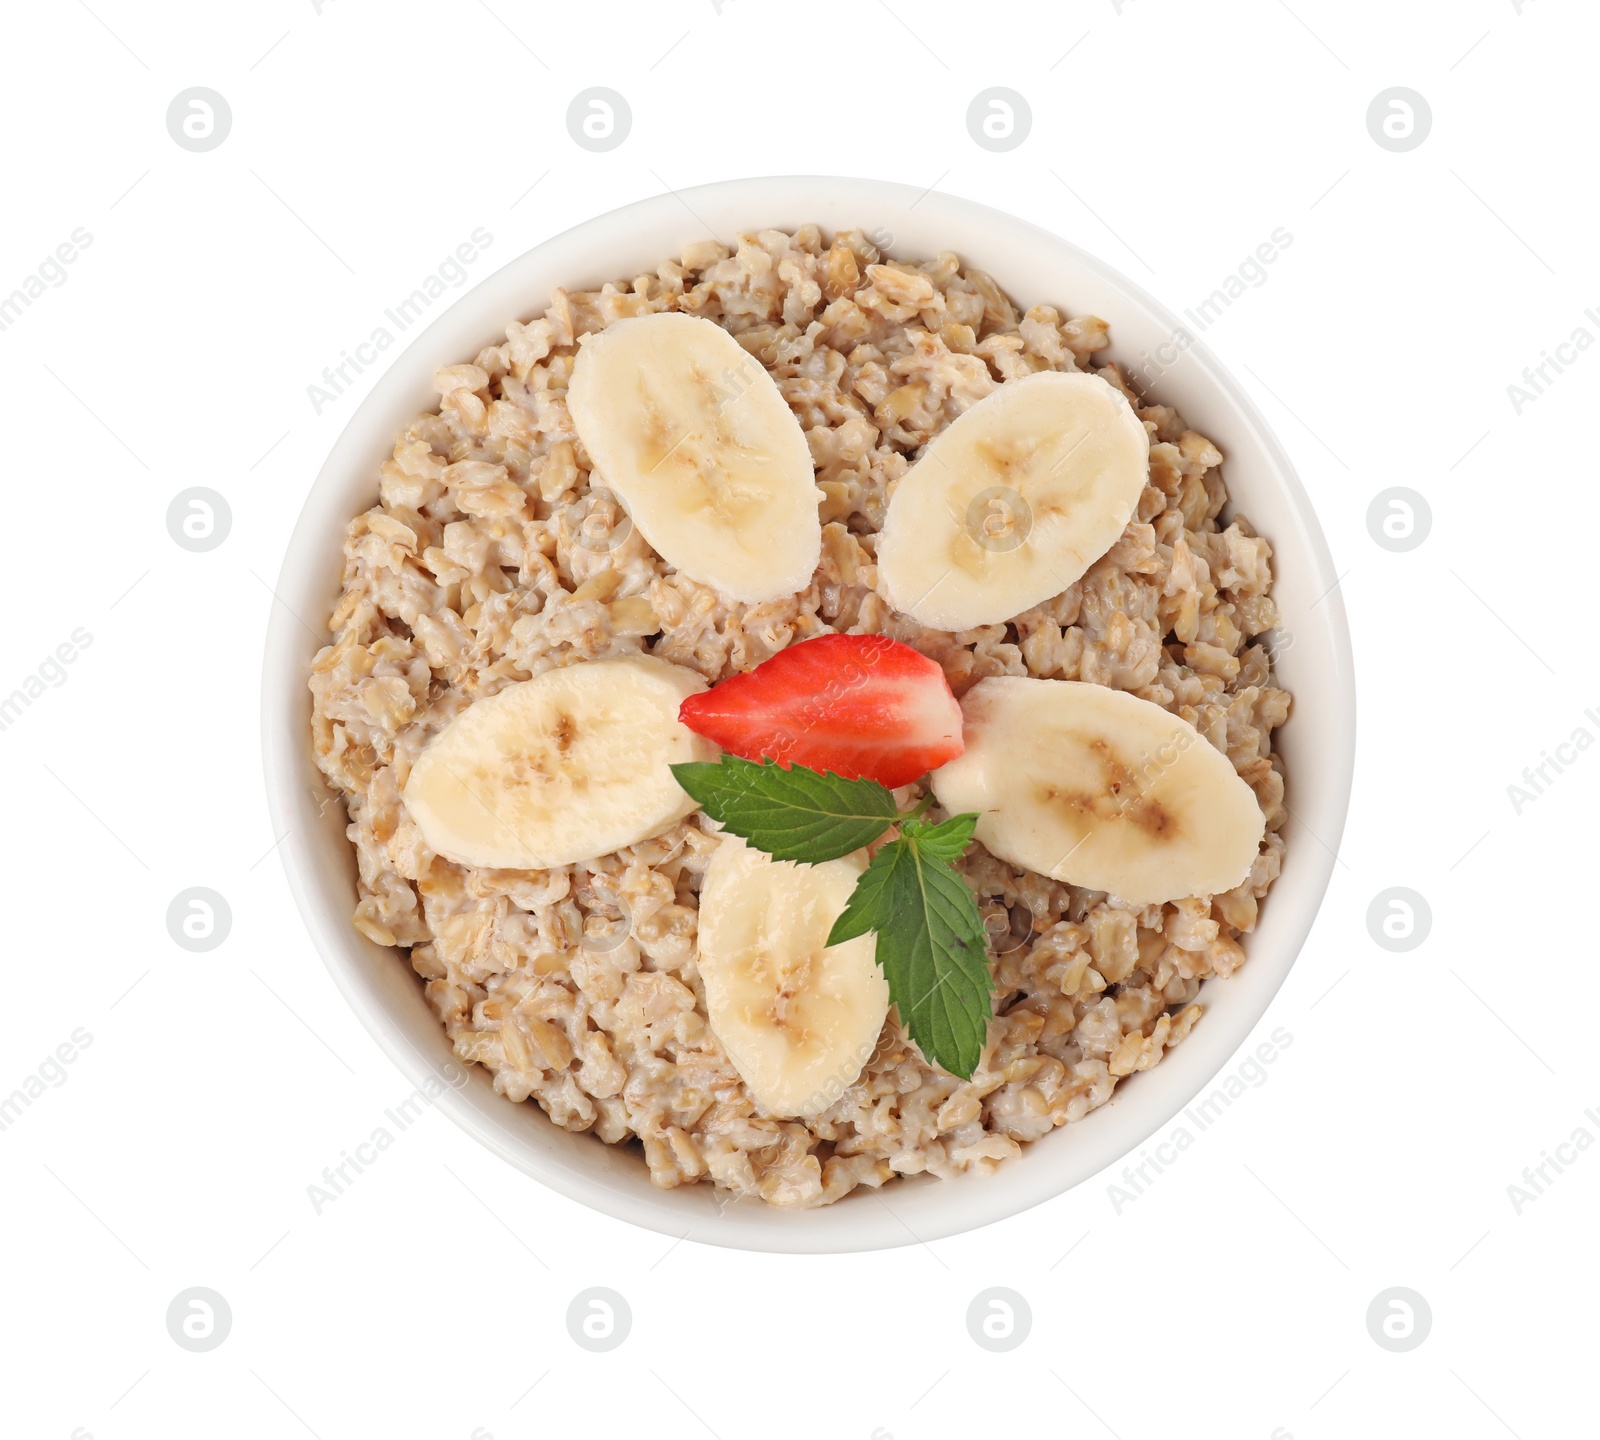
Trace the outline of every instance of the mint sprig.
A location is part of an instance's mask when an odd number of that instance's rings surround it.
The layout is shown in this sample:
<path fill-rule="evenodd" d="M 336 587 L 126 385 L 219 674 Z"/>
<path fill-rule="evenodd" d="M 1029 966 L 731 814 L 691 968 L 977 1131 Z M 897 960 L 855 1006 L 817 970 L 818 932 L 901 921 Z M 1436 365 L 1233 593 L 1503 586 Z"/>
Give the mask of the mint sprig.
<path fill-rule="evenodd" d="M 776 859 L 818 863 L 846 855 L 877 839 L 898 823 L 901 832 L 871 860 L 825 942 L 830 946 L 875 931 L 876 956 L 907 1031 L 932 1063 L 963 1079 L 970 1079 L 980 1060 L 991 1012 L 992 975 L 987 958 L 987 936 L 972 892 L 954 866 L 969 845 L 978 816 L 968 813 L 935 823 L 921 819 L 921 809 L 901 816 L 891 791 L 877 782 L 726 756 L 719 762 L 672 765 L 679 783 L 715 821 Z"/>

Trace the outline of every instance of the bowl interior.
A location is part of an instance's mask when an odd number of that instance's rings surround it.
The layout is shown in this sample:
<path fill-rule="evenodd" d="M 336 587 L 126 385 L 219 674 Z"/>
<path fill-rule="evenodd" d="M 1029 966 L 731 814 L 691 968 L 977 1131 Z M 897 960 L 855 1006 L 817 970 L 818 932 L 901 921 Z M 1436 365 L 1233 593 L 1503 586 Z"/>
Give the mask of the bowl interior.
<path fill-rule="evenodd" d="M 312 488 L 289 544 L 270 623 L 263 679 L 263 739 L 269 800 L 292 893 L 333 977 L 364 1023 L 414 1084 L 449 1080 L 438 1106 L 506 1160 L 573 1199 L 662 1233 L 748 1249 L 821 1252 L 878 1248 L 936 1239 L 1015 1214 L 1082 1181 L 1131 1151 L 1179 1112 L 1221 1068 L 1260 1019 L 1303 943 L 1323 894 L 1343 826 L 1353 763 L 1354 701 L 1347 625 L 1326 543 L 1289 462 L 1244 393 L 1178 321 L 1125 278 L 1068 242 L 985 206 L 908 186 L 825 176 L 729 181 L 645 200 L 577 226 L 515 259 L 459 299 L 400 353 L 346 426 Z M 949 250 L 990 273 L 1021 307 L 1048 302 L 1064 315 L 1097 314 L 1111 324 L 1112 356 L 1222 448 L 1231 501 L 1274 545 L 1279 681 L 1295 695 L 1291 720 L 1278 734 L 1294 812 L 1282 874 L 1264 905 L 1241 972 L 1203 987 L 1204 1020 L 1157 1068 L 1121 1081 L 1110 1103 L 1046 1137 L 988 1178 L 910 1179 L 812 1211 L 785 1214 L 753 1201 L 731 1203 L 704 1185 L 658 1191 L 637 1152 L 559 1129 L 532 1103 L 516 1105 L 497 1095 L 481 1067 L 460 1068 L 405 959 L 364 939 L 351 925 L 356 869 L 341 806 L 334 806 L 310 756 L 307 675 L 339 586 L 343 535 L 350 518 L 376 501 L 378 468 L 399 429 L 436 402 L 431 374 L 502 338 L 505 324 L 541 314 L 554 287 L 583 288 L 647 272 L 694 240 L 809 223 L 878 233 L 890 255 L 914 259 Z"/>

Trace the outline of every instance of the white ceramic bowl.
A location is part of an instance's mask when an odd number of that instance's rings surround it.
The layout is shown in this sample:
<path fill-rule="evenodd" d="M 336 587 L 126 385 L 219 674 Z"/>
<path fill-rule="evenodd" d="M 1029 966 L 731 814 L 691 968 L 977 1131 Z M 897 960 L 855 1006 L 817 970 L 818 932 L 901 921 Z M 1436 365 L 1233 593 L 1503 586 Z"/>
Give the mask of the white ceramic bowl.
<path fill-rule="evenodd" d="M 1021 306 L 1049 302 L 1068 315 L 1095 313 L 1110 322 L 1114 357 L 1173 356 L 1151 389 L 1222 447 L 1231 499 L 1273 543 L 1282 632 L 1293 637 L 1277 661 L 1281 681 L 1294 695 L 1293 717 L 1279 733 L 1294 812 L 1284 868 L 1247 943 L 1249 962 L 1236 976 L 1204 985 L 1205 1019 L 1156 1069 L 1125 1079 L 1105 1106 L 1040 1140 L 990 1178 L 905 1179 L 820 1209 L 786 1214 L 753 1201 L 721 1205 L 709 1185 L 657 1190 L 637 1152 L 555 1127 L 533 1103 L 514 1104 L 495 1094 L 487 1072 L 477 1067 L 437 1105 L 492 1150 L 545 1185 L 603 1212 L 673 1236 L 758 1251 L 849 1252 L 934 1240 L 1002 1219 L 1060 1194 L 1130 1153 L 1180 1111 L 1225 1064 L 1264 1014 L 1315 920 L 1345 819 L 1354 749 L 1354 691 L 1347 625 L 1327 544 L 1289 461 L 1242 389 L 1198 342 L 1176 353 L 1180 322 L 1132 283 L 1074 245 L 1010 216 L 952 196 L 876 181 L 822 177 L 778 177 L 724 182 L 637 202 L 568 230 L 520 256 L 460 298 L 397 357 L 347 424 L 310 491 L 283 563 L 268 635 L 263 684 L 263 741 L 270 808 L 293 896 L 334 979 L 369 1030 L 415 1085 L 452 1065 L 452 1051 L 404 957 L 366 941 L 351 925 L 355 868 L 342 807 L 321 805 L 326 792 L 310 756 L 307 675 L 318 642 L 296 616 L 320 627 L 340 587 L 342 537 L 349 519 L 375 502 L 378 470 L 400 428 L 437 402 L 430 381 L 437 366 L 464 361 L 502 337 L 505 324 L 541 313 L 555 285 L 573 289 L 648 272 L 693 240 L 805 223 L 886 233 L 889 254 L 920 259 L 948 249 L 991 273 Z"/>

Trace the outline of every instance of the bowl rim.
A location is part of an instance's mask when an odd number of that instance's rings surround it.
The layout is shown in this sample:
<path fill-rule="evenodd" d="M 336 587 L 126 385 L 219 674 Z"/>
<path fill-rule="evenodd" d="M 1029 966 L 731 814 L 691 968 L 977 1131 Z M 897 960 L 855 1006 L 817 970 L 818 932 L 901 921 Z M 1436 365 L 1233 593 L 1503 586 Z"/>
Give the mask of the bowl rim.
<path fill-rule="evenodd" d="M 341 427 L 302 503 L 277 576 L 263 657 L 261 712 L 264 780 L 285 874 L 300 917 L 337 987 L 370 1035 L 413 1085 L 443 1090 L 433 1102 L 457 1124 L 507 1162 L 572 1201 L 664 1235 L 735 1248 L 787 1253 L 839 1253 L 929 1242 L 1007 1219 L 1084 1183 L 1166 1127 L 1210 1084 L 1259 1024 L 1302 949 L 1321 908 L 1348 812 L 1353 781 L 1356 715 L 1350 632 L 1334 562 L 1313 506 L 1284 448 L 1250 397 L 1200 338 L 1138 284 L 1064 237 L 979 202 L 871 178 L 793 175 L 722 180 L 638 200 L 580 222 L 531 246 L 459 294 L 397 353 Z M 689 1223 L 673 1192 L 654 1190 L 637 1156 L 628 1156 L 647 1188 L 611 1183 L 549 1152 L 540 1154 L 458 1084 L 437 1085 L 442 1070 L 411 1039 L 356 957 L 365 941 L 349 922 L 349 896 L 337 918 L 326 902 L 326 875 L 313 854 L 304 791 L 310 706 L 300 628 L 313 630 L 290 601 L 318 577 L 301 559 L 325 536 L 320 500 L 347 480 L 350 466 L 365 463 L 373 476 L 382 452 L 369 450 L 363 433 L 439 367 L 459 360 L 439 343 L 484 296 L 504 290 L 513 272 L 556 250 L 580 255 L 585 237 L 647 231 L 735 200 L 752 215 L 744 234 L 773 207 L 789 213 L 820 210 L 844 198 L 867 219 L 875 209 L 926 205 L 967 222 L 1002 227 L 1083 268 L 1174 336 L 1187 335 L 1186 355 L 1259 447 L 1295 523 L 1303 559 L 1315 570 L 1333 671 L 1320 703 L 1333 743 L 1318 753 L 1319 782 L 1331 788 L 1311 848 L 1302 839 L 1295 862 L 1302 870 L 1300 903 L 1280 941 L 1275 973 L 1257 985 L 1252 1002 L 1238 1001 L 1209 1037 L 1219 1060 L 1161 1102 L 1142 1106 L 1137 1132 L 1117 1136 L 1104 1125 L 1071 1176 L 1020 1183 L 1021 1159 L 1008 1162 L 994 1180 L 970 1180 L 897 1179 L 894 1188 L 930 1185 L 961 1194 L 970 1217 L 956 1220 L 953 1193 L 944 1218 L 915 1231 L 878 1190 L 869 1192 L 885 1213 L 868 1220 L 859 1196 L 819 1209 L 788 1213 L 764 1205 L 737 1225 Z M 1108 1102 L 1068 1131 L 1113 1108 L 1131 1079 L 1150 1080 L 1166 1063 L 1148 1076 L 1124 1077 Z M 608 1152 L 615 1150 L 586 1135 L 577 1138 Z M 837 1217 L 853 1201 L 855 1217 Z"/>

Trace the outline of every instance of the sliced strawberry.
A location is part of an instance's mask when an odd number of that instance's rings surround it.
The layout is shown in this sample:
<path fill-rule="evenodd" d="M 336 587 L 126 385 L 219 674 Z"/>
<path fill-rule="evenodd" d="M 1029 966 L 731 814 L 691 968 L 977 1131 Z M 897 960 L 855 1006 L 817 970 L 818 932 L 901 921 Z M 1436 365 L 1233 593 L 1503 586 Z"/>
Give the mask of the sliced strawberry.
<path fill-rule="evenodd" d="M 962 714 L 939 665 L 903 643 L 878 635 L 827 634 L 795 644 L 754 668 L 683 700 L 678 716 L 684 725 L 736 755 L 749 760 L 768 759 L 854 778 L 869 778 L 892 788 L 904 785 L 963 753 Z"/>

